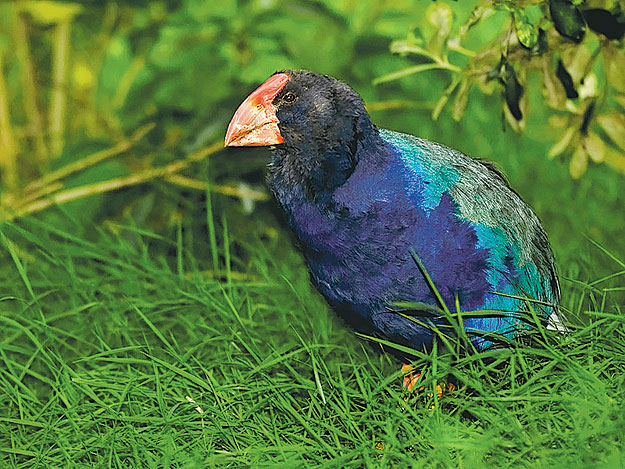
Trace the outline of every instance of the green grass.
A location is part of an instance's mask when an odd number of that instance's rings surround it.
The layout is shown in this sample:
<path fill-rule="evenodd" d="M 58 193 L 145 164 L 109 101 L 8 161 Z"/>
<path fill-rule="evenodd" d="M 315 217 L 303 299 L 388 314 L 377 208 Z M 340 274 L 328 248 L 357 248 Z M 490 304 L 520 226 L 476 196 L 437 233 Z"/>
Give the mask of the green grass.
<path fill-rule="evenodd" d="M 399 363 L 343 326 L 309 284 L 303 263 L 282 230 L 273 239 L 223 243 L 224 222 L 214 225 L 209 215 L 210 234 L 201 242 L 215 245 L 220 252 L 199 261 L 192 255 L 184 225 L 176 230 L 178 235 L 170 240 L 136 228 L 116 226 L 78 237 L 32 218 L 2 226 L 0 290 L 0 455 L 3 467 L 366 467 L 564 467 L 616 467 L 625 464 L 625 317 L 614 298 L 623 288 L 625 263 L 598 250 L 613 266 L 616 276 L 594 284 L 566 281 L 564 301 L 572 324 L 572 332 L 564 337 L 541 330 L 532 345 L 463 356 L 437 348 L 414 363 L 423 375 L 426 393 L 406 395 L 402 391 Z M 450 375 L 460 383 L 457 390 L 440 398 L 426 395 Z M 220 267 L 217 277 L 211 267 L 215 260 Z"/>

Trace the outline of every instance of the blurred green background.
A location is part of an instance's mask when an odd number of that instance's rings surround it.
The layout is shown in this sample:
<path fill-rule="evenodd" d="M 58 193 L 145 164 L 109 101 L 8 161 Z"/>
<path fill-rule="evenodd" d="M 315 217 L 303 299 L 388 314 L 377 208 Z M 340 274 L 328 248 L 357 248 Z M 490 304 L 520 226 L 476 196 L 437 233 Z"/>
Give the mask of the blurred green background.
<path fill-rule="evenodd" d="M 545 224 L 565 276 L 589 275 L 598 264 L 583 236 L 589 236 L 623 257 L 625 172 L 623 108 L 623 84 L 604 73 L 607 63 L 618 72 L 625 70 L 621 45 L 589 30 L 580 45 L 559 36 L 550 23 L 547 2 L 491 2 L 369 1 L 210 1 L 188 0 L 181 2 L 67 2 L 29 1 L 0 4 L 0 39 L 3 185 L 2 190 L 3 212 L 10 217 L 33 211 L 24 201 L 40 201 L 60 190 L 135 174 L 143 170 L 166 165 L 221 139 L 228 121 L 242 99 L 273 72 L 282 68 L 303 68 L 330 74 L 350 84 L 363 96 L 377 125 L 443 142 L 470 155 L 493 160 L 503 168 L 514 188 L 533 206 Z M 193 220 L 203 194 L 197 191 L 207 178 L 232 197 L 215 196 L 218 212 L 227 210 L 237 238 L 251 226 L 266 230 L 264 212 L 273 202 L 265 201 L 246 211 L 236 198 L 244 181 L 263 193 L 262 172 L 269 153 L 261 150 L 239 152 L 220 151 L 176 174 L 196 177 L 187 183 L 188 194 L 176 181 L 148 177 L 146 183 L 104 195 L 82 196 L 62 209 L 65 214 L 79 215 L 81 229 L 91 229 L 91 223 L 130 218 L 137 224 L 170 236 L 180 216 Z M 153 124 L 146 136 L 99 164 L 86 163 L 82 169 L 52 181 L 39 181 L 47 190 L 33 195 L 28 184 L 49 173 L 97 152 L 121 144 L 144 124 Z M 506 54 L 524 89 L 520 106 L 526 111 L 517 130 L 504 119 L 506 108 L 500 63 Z M 579 144 L 580 116 L 592 102 L 590 131 L 608 146 L 610 157 L 584 157 L 574 170 L 572 159 Z M 549 30 L 547 51 L 531 52 L 520 46 L 511 28 L 520 14 L 535 31 Z M 427 55 L 391 53 L 412 48 L 431 51 L 464 73 L 437 68 L 386 81 L 383 77 L 434 60 Z M 563 60 L 578 87 L 590 73 L 595 89 L 576 99 L 564 99 L 564 86 L 555 78 L 558 60 Z M 570 129 L 572 144 L 563 147 L 555 158 L 548 158 L 549 151 Z M 611 114 L 614 131 L 608 135 L 596 122 L 599 114 Z M 432 114 L 445 90 L 450 91 L 450 104 Z M 458 77 L 468 78 L 461 92 L 448 86 Z M 55 207 L 38 215 L 62 222 Z M 604 6 L 619 7 L 618 2 L 600 2 Z M 251 200 L 267 198 L 253 191 Z M 553 79 L 551 91 L 544 83 Z"/>
<path fill-rule="evenodd" d="M 350 432 L 365 426 L 347 405 L 344 414 L 319 405 L 317 390 L 358 402 L 376 402 L 367 428 L 375 428 L 356 466 L 378 451 L 377 438 L 405 417 L 386 393 L 397 365 L 376 354 L 372 361 L 308 285 L 307 273 L 283 218 L 263 183 L 268 149 L 223 149 L 224 130 L 240 102 L 272 73 L 283 68 L 301 68 L 334 75 L 361 93 L 376 124 L 427 138 L 499 164 L 515 190 L 536 210 L 551 240 L 563 286 L 563 306 L 582 322 L 593 322 L 586 309 L 621 315 L 625 261 L 625 57 L 622 40 L 624 0 L 439 1 L 421 0 L 163 0 L 126 2 L 21 1 L 0 3 L 0 294 L 4 373 L 0 377 L 2 452 L 12 464 L 107 464 L 122 467 L 148 460 L 156 467 L 203 461 L 203 453 L 223 461 L 267 462 L 264 446 L 274 438 L 309 434 L 299 414 L 347 427 L 328 434 L 356 450 L 369 433 Z M 536 442 L 539 452 L 562 444 L 560 461 L 602 462 L 612 439 L 601 435 L 617 426 L 616 394 L 608 394 L 607 370 L 621 365 L 622 351 L 613 351 L 594 379 L 564 377 L 564 382 L 590 382 L 576 397 L 580 410 L 572 419 L 565 404 L 557 422 L 573 421 L 574 430 L 550 430 L 552 423 L 533 422 L 537 410 L 494 406 L 478 416 L 495 425 L 484 431 L 463 418 L 469 399 L 442 417 L 417 406 L 418 417 L 465 435 L 469 460 L 517 464 L 506 448 Z M 185 392 L 209 402 L 215 394 L 216 434 L 208 438 L 192 414 L 176 413 Z M 276 452 L 289 462 L 336 456 L 333 449 L 314 439 Z M 231 423 L 220 401 L 240 412 L 235 436 L 219 433 Z M 613 29 L 601 32 L 595 21 L 598 10 L 607 13 Z M 351 366 L 357 374 L 339 385 L 331 379 Z M 403 451 L 413 452 L 416 439 L 398 436 Z M 432 461 L 458 464 L 455 449 Z M 608 421 L 584 413 L 589 399 Z M 534 430 L 509 436 L 520 420 Z M 278 407 L 277 418 L 265 408 L 264 398 Z M 262 438 L 255 439 L 264 422 L 271 422 Z M 292 367 L 286 357 L 306 355 Z M 161 435 L 143 433 L 147 422 Z M 294 388 L 305 397 L 290 402 Z M 206 387 L 212 377 L 222 383 Z M 536 456 L 536 448 L 519 458 Z"/>

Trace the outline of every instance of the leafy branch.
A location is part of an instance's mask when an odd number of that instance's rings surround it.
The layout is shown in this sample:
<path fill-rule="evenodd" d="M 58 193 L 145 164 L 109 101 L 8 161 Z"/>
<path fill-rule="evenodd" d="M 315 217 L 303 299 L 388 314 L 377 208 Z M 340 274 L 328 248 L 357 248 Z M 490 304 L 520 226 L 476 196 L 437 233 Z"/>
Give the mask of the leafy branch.
<path fill-rule="evenodd" d="M 491 94 L 498 83 L 503 102 L 502 111 L 509 125 L 517 132 L 525 131 L 528 108 L 528 84 L 533 74 L 542 79 L 544 104 L 552 111 L 547 124 L 562 133 L 549 152 L 549 158 L 569 156 L 569 170 L 573 178 L 580 178 L 587 169 L 588 161 L 607 164 L 625 174 L 625 80 L 625 52 L 622 45 L 625 32 L 625 9 L 616 1 L 602 2 L 597 9 L 597 2 L 564 0 L 536 1 L 482 0 L 463 24 L 455 24 L 451 8 L 443 2 L 432 3 L 426 12 L 427 23 L 432 31 L 427 38 L 420 30 L 411 31 L 404 40 L 393 41 L 390 52 L 425 62 L 380 76 L 373 81 L 376 85 L 434 70 L 444 70 L 450 74 L 449 83 L 433 108 L 432 118 L 436 119 L 452 99 L 451 116 L 458 121 L 464 114 L 471 88 L 475 85 L 484 93 Z M 500 17 L 501 31 L 493 41 L 483 43 L 480 50 L 471 50 L 462 45 L 473 28 L 479 32 L 479 26 L 492 16 Z M 448 57 L 454 52 L 452 63 Z"/>
<path fill-rule="evenodd" d="M 122 123 L 124 108 L 133 97 L 131 91 L 147 66 L 148 46 L 139 47 L 133 59 L 123 62 L 117 68 L 106 62 L 123 56 L 124 26 L 134 22 L 123 22 L 124 15 L 137 16 L 146 13 L 139 10 L 135 12 L 111 3 L 103 9 L 101 30 L 90 36 L 94 40 L 81 52 L 71 33 L 82 28 L 79 19 L 91 10 L 81 4 L 68 2 L 26 0 L 21 2 L 0 5 L 0 13 L 16 47 L 8 49 L 0 40 L 0 221 L 11 220 L 84 198 L 159 180 L 188 189 L 214 192 L 241 199 L 247 205 L 270 198 L 266 192 L 255 190 L 241 182 L 237 185 L 209 183 L 183 174 L 185 169 L 217 152 L 224 146 L 220 143 L 206 144 L 215 140 L 214 132 L 198 137 L 186 157 L 166 164 L 153 164 L 160 149 L 173 147 L 181 139 L 179 129 L 169 130 L 158 121 L 143 125 Z M 114 141 L 109 147 L 80 158 L 74 156 L 65 141 L 70 130 L 84 132 L 89 136 Z M 128 174 L 99 181 L 90 177 L 98 174 L 111 159 L 132 153 L 132 158 L 125 158 L 123 168 Z M 161 142 L 152 151 L 138 151 L 138 145 L 151 132 L 150 138 Z M 149 10 L 155 23 L 165 20 L 157 8 Z M 143 109 L 137 122 L 145 122 L 147 115 L 156 112 L 151 108 Z M 57 169 L 51 169 L 60 157 L 66 164 Z M 50 76 L 49 86 L 41 86 L 42 76 Z M 41 60 L 41 49 L 50 55 L 45 61 Z M 124 128 L 136 128 L 129 136 L 125 136 Z M 88 170 L 95 170 L 85 178 L 78 178 Z"/>

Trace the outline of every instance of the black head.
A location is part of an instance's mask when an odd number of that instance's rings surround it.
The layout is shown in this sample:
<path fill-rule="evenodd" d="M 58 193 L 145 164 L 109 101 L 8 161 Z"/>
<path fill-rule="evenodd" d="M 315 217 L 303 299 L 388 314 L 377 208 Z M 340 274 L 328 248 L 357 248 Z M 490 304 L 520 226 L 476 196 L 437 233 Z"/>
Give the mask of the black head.
<path fill-rule="evenodd" d="M 321 202 L 337 187 L 344 183 L 354 170 L 361 154 L 361 149 L 366 146 L 368 141 L 377 137 L 377 129 L 367 114 L 362 98 L 346 84 L 329 76 L 302 70 L 284 70 L 279 72 L 288 75 L 289 79 L 273 100 L 280 133 L 283 139 L 283 144 L 272 147 L 273 157 L 269 179 L 273 187 L 282 183 L 301 186 L 309 198 Z"/>

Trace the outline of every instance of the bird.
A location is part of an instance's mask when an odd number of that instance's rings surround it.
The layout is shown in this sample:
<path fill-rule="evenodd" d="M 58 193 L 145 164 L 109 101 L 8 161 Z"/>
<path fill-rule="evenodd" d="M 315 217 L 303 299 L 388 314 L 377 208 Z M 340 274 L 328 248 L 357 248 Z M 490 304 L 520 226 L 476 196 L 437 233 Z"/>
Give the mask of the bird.
<path fill-rule="evenodd" d="M 444 311 L 473 313 L 462 317 L 462 326 L 472 346 L 478 351 L 498 346 L 497 337 L 515 339 L 534 327 L 523 313 L 533 311 L 546 323 L 561 321 L 559 314 L 560 289 L 554 258 L 548 238 L 536 214 L 509 185 L 502 172 L 494 164 L 422 138 L 381 128 L 374 124 L 360 95 L 342 81 L 317 72 L 285 69 L 273 74 L 241 103 L 230 122 L 225 137 L 225 146 L 268 146 L 271 154 L 266 181 L 284 213 L 307 263 L 313 284 L 337 313 L 357 331 L 414 350 L 427 349 L 450 320 Z M 407 367 L 404 387 L 411 388 L 419 376 L 410 376 Z"/>

